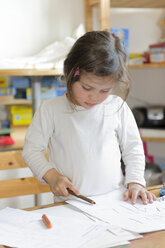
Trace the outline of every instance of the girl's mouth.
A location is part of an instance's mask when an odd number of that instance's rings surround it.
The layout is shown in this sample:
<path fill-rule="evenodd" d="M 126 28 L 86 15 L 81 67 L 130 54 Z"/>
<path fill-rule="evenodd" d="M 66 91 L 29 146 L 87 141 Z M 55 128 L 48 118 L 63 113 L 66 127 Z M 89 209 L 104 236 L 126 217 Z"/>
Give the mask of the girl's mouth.
<path fill-rule="evenodd" d="M 95 105 L 95 103 L 91 103 L 85 102 L 85 104 L 91 107 Z"/>

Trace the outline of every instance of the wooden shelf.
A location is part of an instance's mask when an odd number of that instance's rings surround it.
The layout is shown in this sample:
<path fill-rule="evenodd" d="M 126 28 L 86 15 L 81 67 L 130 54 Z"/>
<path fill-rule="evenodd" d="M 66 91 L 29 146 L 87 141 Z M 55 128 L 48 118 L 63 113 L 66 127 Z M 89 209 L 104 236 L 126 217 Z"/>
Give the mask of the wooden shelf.
<path fill-rule="evenodd" d="M 99 15 L 100 29 L 103 30 L 110 30 L 110 8 L 165 8 L 165 1 L 163 0 L 116 0 L 84 0 L 85 18 L 85 25 L 86 31 L 90 31 L 93 30 L 93 13 L 92 8 L 96 6 L 100 7 L 99 8 Z"/>
<path fill-rule="evenodd" d="M 45 70 L 29 69 L 0 69 L 0 75 L 7 76 L 54 76 L 63 75 L 63 71 L 61 70 L 53 69 L 49 70 Z"/>
<path fill-rule="evenodd" d="M 7 146 L 0 146 L 0 150 L 3 151 L 3 150 L 7 150 L 22 149 L 24 145 L 24 141 L 27 129 L 28 129 L 28 126 L 19 126 L 17 127 L 12 127 L 13 133 L 12 131 L 11 136 L 15 142 L 15 144 Z"/>
<path fill-rule="evenodd" d="M 13 70 L 9 69 L 5 70 L 0 69 L 0 76 L 58 76 L 63 75 L 63 72 L 59 70 L 51 69 L 53 70 L 35 70 L 23 69 Z M 156 63 L 158 64 L 154 63 L 156 64 L 142 64 L 128 65 L 129 68 L 138 68 L 136 69 L 145 68 L 165 68 L 165 62 L 164 64 Z"/>
<path fill-rule="evenodd" d="M 143 141 L 148 142 L 165 142 L 165 128 L 164 130 L 162 129 L 154 129 L 144 128 L 140 128 L 141 137 Z"/>
<path fill-rule="evenodd" d="M 136 0 L 138 1 L 132 0 L 111 0 L 110 3 L 111 7 L 114 8 L 165 8 L 165 1 L 163 0 Z M 89 5 L 91 6 L 95 6 L 99 4 L 101 2 L 98 0 L 89 0 Z"/>
<path fill-rule="evenodd" d="M 12 96 L 0 96 L 0 105 L 18 105 L 22 104 L 31 105 L 32 103 L 32 101 L 31 100 L 21 99 L 17 99 Z"/>
<path fill-rule="evenodd" d="M 128 68 L 132 69 L 130 68 L 135 69 L 144 69 L 147 68 L 145 69 L 150 68 L 152 69 L 157 68 L 165 68 L 165 64 L 156 63 L 158 64 L 154 63 L 156 64 L 142 64 L 128 65 Z"/>
<path fill-rule="evenodd" d="M 1 151 L 6 149 L 9 150 L 17 149 L 21 149 L 23 148 L 25 136 L 28 128 L 28 126 L 14 126 L 12 127 L 13 131 L 11 135 L 11 137 L 15 140 L 15 144 L 10 146 L 1 146 L 0 149 Z M 165 142 L 165 130 L 152 129 L 148 129 L 142 128 L 141 130 L 140 128 L 141 137 L 143 141 L 148 142 Z"/>

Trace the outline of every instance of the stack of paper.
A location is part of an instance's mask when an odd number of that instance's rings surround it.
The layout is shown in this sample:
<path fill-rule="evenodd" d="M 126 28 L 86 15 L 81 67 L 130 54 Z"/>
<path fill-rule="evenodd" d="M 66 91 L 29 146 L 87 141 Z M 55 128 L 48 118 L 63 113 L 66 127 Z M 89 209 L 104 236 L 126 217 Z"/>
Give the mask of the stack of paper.
<path fill-rule="evenodd" d="M 94 205 L 88 204 L 81 201 L 75 200 L 71 200 L 67 202 L 69 203 L 87 213 L 87 214 L 112 225 L 114 225 L 129 231 L 141 233 L 156 231 L 165 229 L 165 197 L 159 198 L 151 204 L 144 205 L 140 200 L 134 205 L 129 202 L 123 201 L 123 189 L 119 189 L 105 195 L 97 196 L 91 198 L 97 203 Z"/>
<path fill-rule="evenodd" d="M 71 248 L 97 248 L 112 247 L 118 245 L 125 244 L 129 244 L 128 239 L 129 240 L 141 237 L 140 235 L 122 230 L 120 228 L 114 227 L 101 221 L 91 218 L 90 219 L 80 211 L 69 205 L 65 205 L 63 206 L 53 207 L 30 212 L 25 211 L 11 208 L 6 208 L 0 211 L 0 244 L 3 245 L 20 248 L 40 248 L 44 247 L 54 248 L 58 247 L 62 248 L 64 247 Z M 43 223 L 41 219 L 43 214 L 46 214 L 51 221 L 53 226 L 50 230 Z M 113 231 L 108 231 L 113 228 Z"/>
<path fill-rule="evenodd" d="M 91 240 L 103 233 L 107 228 L 103 225 L 98 225 L 97 223 L 87 220 L 79 220 L 71 218 L 58 217 L 56 216 L 47 214 L 48 218 L 50 219 L 52 224 L 52 228 L 50 229 L 47 228 L 42 221 L 42 213 L 28 212 L 22 210 L 7 208 L 0 211 L 0 244 L 9 246 L 13 247 L 24 248 L 43 248 L 47 247 L 51 248 L 76 247 L 81 247 Z"/>
<path fill-rule="evenodd" d="M 160 198 L 152 204 L 144 205 L 139 202 L 133 205 L 129 202 L 123 202 L 123 193 L 124 189 L 119 189 L 105 195 L 91 197 L 96 203 L 94 206 L 77 198 L 74 200 L 67 201 L 71 204 L 52 207 L 29 212 L 21 210 L 9 208 L 6 208 L 0 211 L 0 244 L 3 245 L 20 248 L 46 248 L 44 247 L 55 248 L 103 248 L 112 247 L 124 244 L 128 244 L 130 240 L 143 237 L 139 233 L 155 231 L 165 229 L 165 197 Z M 48 229 L 42 221 L 42 214 L 46 214 L 52 223 L 52 228 Z"/>

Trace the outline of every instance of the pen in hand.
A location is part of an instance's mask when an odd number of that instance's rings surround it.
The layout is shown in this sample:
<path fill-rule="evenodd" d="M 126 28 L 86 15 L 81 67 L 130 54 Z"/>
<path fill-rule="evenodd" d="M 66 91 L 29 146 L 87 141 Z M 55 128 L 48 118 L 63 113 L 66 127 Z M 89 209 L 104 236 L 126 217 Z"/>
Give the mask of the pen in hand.
<path fill-rule="evenodd" d="M 67 187 L 68 192 L 72 195 L 74 195 L 74 196 L 83 200 L 90 203 L 91 204 L 95 204 L 97 203 L 93 201 L 93 200 L 82 195 L 76 195 L 73 191 L 68 188 Z"/>
<path fill-rule="evenodd" d="M 52 226 L 52 224 L 46 215 L 44 215 L 46 214 L 42 215 L 42 220 L 44 224 L 45 224 L 47 228 L 51 228 Z"/>

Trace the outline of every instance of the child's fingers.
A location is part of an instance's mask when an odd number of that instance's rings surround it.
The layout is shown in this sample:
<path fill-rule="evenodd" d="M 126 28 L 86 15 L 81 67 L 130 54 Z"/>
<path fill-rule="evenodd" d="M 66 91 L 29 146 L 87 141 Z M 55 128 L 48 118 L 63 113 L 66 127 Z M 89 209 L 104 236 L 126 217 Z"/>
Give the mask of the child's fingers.
<path fill-rule="evenodd" d="M 153 197 L 153 199 L 154 201 L 158 199 L 157 198 L 155 194 L 151 193 Z"/>
<path fill-rule="evenodd" d="M 72 185 L 74 184 L 70 184 L 66 187 L 76 195 L 80 195 L 79 191 Z"/>
<path fill-rule="evenodd" d="M 126 190 L 123 196 L 125 201 L 129 201 L 128 200 L 130 196 L 130 194 L 129 190 Z"/>
<path fill-rule="evenodd" d="M 153 200 L 156 201 L 157 199 L 157 198 L 153 193 Z"/>
<path fill-rule="evenodd" d="M 139 194 L 140 198 L 141 197 L 143 204 L 145 204 L 146 206 L 147 202 L 147 194 L 146 193 L 148 192 L 144 191 L 141 191 Z"/>
<path fill-rule="evenodd" d="M 69 193 L 67 189 L 68 188 L 72 189 L 73 193 L 74 191 L 76 195 L 77 194 L 79 193 L 77 189 L 75 189 L 70 179 L 64 176 L 59 176 L 57 180 L 50 185 L 52 192 L 57 196 L 65 196 L 65 197 L 69 195 Z"/>
<path fill-rule="evenodd" d="M 154 197 L 151 193 L 147 191 L 146 193 L 149 203 L 153 203 L 153 197 Z"/>
<path fill-rule="evenodd" d="M 62 185 L 61 190 L 61 194 L 66 197 L 67 196 L 69 195 L 68 189 L 70 189 L 74 194 L 78 195 L 79 193 L 80 192 L 76 189 L 68 178 L 66 178 L 65 183 Z"/>
<path fill-rule="evenodd" d="M 68 177 L 67 179 L 69 180 L 70 184 L 68 184 L 66 190 L 68 188 L 69 189 L 74 193 L 77 195 L 80 195 L 79 190 L 78 192 L 78 188 L 77 190 L 72 183 L 72 182 Z"/>
<path fill-rule="evenodd" d="M 147 196 L 147 197 L 149 201 L 149 203 L 153 203 L 153 201 L 157 200 L 157 197 L 152 193 L 148 191 L 146 192 Z"/>
<path fill-rule="evenodd" d="M 132 193 L 131 199 L 131 203 L 134 204 L 135 204 L 138 196 L 138 190 L 134 190 Z"/>

